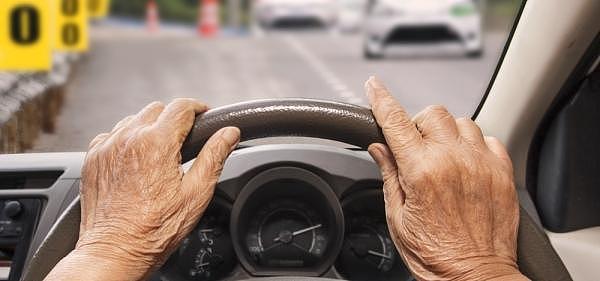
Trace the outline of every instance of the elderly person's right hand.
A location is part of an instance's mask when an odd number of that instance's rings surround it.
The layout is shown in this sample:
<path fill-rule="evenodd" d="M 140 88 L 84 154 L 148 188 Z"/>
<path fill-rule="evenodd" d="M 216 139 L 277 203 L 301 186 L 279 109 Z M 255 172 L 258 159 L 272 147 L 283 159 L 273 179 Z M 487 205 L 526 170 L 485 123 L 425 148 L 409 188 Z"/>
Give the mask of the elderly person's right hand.
<path fill-rule="evenodd" d="M 516 243 L 519 218 L 519 208 L 514 185 L 512 164 L 507 152 L 501 143 L 494 138 L 484 137 L 479 127 L 469 119 L 456 119 L 443 107 L 430 107 L 419 114 L 412 120 L 379 80 L 372 78 L 366 83 L 367 93 L 376 119 L 383 131 L 388 145 L 374 144 L 370 146 L 369 151 L 380 167 L 383 173 L 387 220 L 392 237 L 402 257 L 418 280 L 527 280 L 518 270 L 516 262 Z"/>

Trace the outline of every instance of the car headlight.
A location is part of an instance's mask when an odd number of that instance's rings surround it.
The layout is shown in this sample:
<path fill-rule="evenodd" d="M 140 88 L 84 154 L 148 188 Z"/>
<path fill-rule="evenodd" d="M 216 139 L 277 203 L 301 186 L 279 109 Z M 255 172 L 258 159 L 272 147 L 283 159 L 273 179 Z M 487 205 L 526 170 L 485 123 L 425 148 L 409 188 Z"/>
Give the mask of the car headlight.
<path fill-rule="evenodd" d="M 467 16 L 471 15 L 476 13 L 476 6 L 471 3 L 462 3 L 460 4 L 456 4 L 452 6 L 450 12 L 452 16 L 460 17 Z"/>

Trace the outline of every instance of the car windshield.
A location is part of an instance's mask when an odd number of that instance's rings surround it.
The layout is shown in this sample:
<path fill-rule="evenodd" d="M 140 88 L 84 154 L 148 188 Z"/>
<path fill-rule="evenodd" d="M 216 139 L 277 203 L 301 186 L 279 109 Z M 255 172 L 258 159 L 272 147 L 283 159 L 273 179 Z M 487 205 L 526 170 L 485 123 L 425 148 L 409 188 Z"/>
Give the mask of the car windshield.
<path fill-rule="evenodd" d="M 371 75 L 378 76 L 410 113 L 414 114 L 430 104 L 444 104 L 455 116 L 471 116 L 481 101 L 499 64 L 522 1 L 518 0 L 439 0 L 435 1 L 357 0 L 95 0 L 84 6 L 84 0 L 47 1 L 41 4 L 26 4 L 12 0 L 0 2 L 0 20 L 8 25 L 0 25 L 0 153 L 85 151 L 94 135 L 109 131 L 119 120 L 138 111 L 152 101 L 168 102 L 177 97 L 193 97 L 212 107 L 259 99 L 298 97 L 339 101 L 368 107 L 363 83 Z"/>

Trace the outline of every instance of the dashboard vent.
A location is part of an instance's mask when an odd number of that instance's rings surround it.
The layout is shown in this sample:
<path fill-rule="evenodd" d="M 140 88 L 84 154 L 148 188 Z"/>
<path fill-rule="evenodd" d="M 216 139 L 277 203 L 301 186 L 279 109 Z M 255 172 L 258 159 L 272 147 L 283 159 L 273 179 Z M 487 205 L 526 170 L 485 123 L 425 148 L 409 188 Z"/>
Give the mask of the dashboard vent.
<path fill-rule="evenodd" d="M 28 171 L 26 172 L 0 172 L 0 190 L 27 189 L 45 189 L 51 187 L 57 180 L 63 172 L 61 171 Z"/>

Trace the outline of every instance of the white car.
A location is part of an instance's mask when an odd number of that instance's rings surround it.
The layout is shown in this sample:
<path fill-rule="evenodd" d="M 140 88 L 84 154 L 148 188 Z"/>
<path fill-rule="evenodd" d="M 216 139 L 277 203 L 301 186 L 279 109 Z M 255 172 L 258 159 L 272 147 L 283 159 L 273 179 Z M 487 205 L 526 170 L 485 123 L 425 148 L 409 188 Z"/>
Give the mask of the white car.
<path fill-rule="evenodd" d="M 255 20 L 263 27 L 273 27 L 293 25 L 315 25 L 327 27 L 331 26 L 335 21 L 337 17 L 337 8 L 334 0 L 255 0 L 253 12 Z"/>
<path fill-rule="evenodd" d="M 359 31 L 362 27 L 364 23 L 365 16 L 368 0 L 337 0 L 338 8 L 337 28 L 343 32 L 354 32 Z"/>
<path fill-rule="evenodd" d="M 482 53 L 482 17 L 478 6 L 474 0 L 372 0 L 368 8 L 366 24 L 364 55 L 367 59 L 382 58 L 388 51 L 405 55 L 417 55 L 462 54 L 472 57 L 480 57 Z"/>

